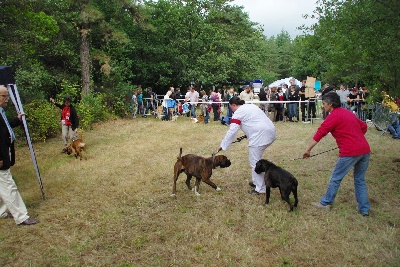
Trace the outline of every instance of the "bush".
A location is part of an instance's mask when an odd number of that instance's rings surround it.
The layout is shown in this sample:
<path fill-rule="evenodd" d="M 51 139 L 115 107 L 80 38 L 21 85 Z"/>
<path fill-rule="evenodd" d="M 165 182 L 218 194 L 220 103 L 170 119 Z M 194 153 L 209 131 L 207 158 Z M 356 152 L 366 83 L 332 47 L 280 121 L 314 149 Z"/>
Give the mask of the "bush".
<path fill-rule="evenodd" d="M 60 133 L 60 116 L 59 109 L 54 107 L 54 105 L 47 101 L 41 100 L 35 100 L 30 103 L 24 106 L 24 112 L 26 115 L 27 122 L 30 135 L 32 141 L 40 141 L 44 142 L 49 137 L 53 137 Z"/>
<path fill-rule="evenodd" d="M 96 122 L 102 121 L 106 121 L 112 117 L 107 108 L 104 98 L 103 94 L 91 94 L 87 96 L 83 97 L 83 99 L 75 107 L 77 111 L 80 122 L 80 128 L 85 129 L 90 129 L 92 124 Z"/>

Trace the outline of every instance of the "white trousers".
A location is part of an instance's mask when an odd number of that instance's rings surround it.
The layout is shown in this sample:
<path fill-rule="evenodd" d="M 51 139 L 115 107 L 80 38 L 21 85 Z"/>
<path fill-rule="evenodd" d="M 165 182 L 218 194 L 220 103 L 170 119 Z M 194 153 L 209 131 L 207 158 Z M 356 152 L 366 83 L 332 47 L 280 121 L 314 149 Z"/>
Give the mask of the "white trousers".
<path fill-rule="evenodd" d="M 258 174 L 254 171 L 256 164 L 262 157 L 264 152 L 268 146 L 269 145 L 263 145 L 265 146 L 252 147 L 250 146 L 248 147 L 249 151 L 249 160 L 252 171 L 252 181 L 256 187 L 255 190 L 260 193 L 265 193 L 266 191 L 265 181 L 264 176 L 265 172 Z"/>
<path fill-rule="evenodd" d="M 27 210 L 25 205 L 14 181 L 11 174 L 10 169 L 5 170 L 0 170 L 0 215 L 8 210 L 11 213 L 17 225 L 29 218 Z"/>

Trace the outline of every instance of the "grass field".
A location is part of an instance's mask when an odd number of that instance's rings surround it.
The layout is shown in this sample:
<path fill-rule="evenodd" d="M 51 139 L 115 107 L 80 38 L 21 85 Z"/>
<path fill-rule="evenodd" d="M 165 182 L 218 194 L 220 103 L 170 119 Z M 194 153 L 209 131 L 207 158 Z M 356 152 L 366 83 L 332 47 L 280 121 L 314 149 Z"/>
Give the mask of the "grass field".
<path fill-rule="evenodd" d="M 177 122 L 166 122 L 150 118 L 116 120 L 94 126 L 93 130 L 84 133 L 88 159 L 80 161 L 61 152 L 62 146 L 61 137 L 34 144 L 47 199 L 42 201 L 40 190 L 27 147 L 17 148 L 17 163 L 11 170 L 31 216 L 39 218 L 41 222 L 34 226 L 16 226 L 12 219 L 0 219 L 0 266 L 394 266 L 400 266 L 400 163 L 392 161 L 399 157 L 400 141 L 389 138 L 371 127 L 366 135 L 372 149 L 370 166 L 366 176 L 371 204 L 370 217 L 357 215 L 353 181 L 351 174 L 343 180 L 335 203 L 329 212 L 315 209 L 310 203 L 319 199 L 325 191 L 330 173 L 337 158 L 337 149 L 305 160 L 291 160 L 301 157 L 311 137 L 321 122 L 317 121 L 313 124 L 291 123 L 276 123 L 278 139 L 266 150 L 264 157 L 293 173 L 299 182 L 299 207 L 293 212 L 288 212 L 288 205 L 279 198 L 279 190 L 273 188 L 270 205 L 264 206 L 265 196 L 249 196 L 250 167 L 248 161 L 247 140 L 232 145 L 228 151 L 220 152 L 232 160 L 230 168 L 215 170 L 211 179 L 223 190 L 218 192 L 202 182 L 200 189 L 201 197 L 186 189 L 183 174 L 178 181 L 176 198 L 171 197 L 173 168 L 180 147 L 187 153 L 209 156 L 216 151 L 228 128 L 216 122 L 206 124 L 190 124 L 188 118 L 179 117 Z M 334 148 L 336 144 L 332 136 L 327 136 L 312 150 L 314 154 Z"/>

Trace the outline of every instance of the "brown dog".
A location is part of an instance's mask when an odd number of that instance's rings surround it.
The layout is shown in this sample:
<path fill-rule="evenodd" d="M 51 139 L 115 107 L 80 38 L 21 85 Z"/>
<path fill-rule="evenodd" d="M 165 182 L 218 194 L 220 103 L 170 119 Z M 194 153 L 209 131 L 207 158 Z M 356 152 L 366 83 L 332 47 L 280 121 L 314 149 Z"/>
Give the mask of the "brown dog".
<path fill-rule="evenodd" d="M 218 191 L 222 190 L 210 180 L 212 174 L 212 170 L 219 166 L 221 168 L 225 168 L 230 166 L 231 164 L 230 160 L 226 156 L 220 155 L 216 156 L 214 155 L 208 158 L 201 157 L 193 154 L 189 154 L 182 156 L 182 148 L 180 148 L 180 153 L 174 166 L 174 172 L 172 196 L 176 196 L 176 182 L 181 172 L 185 172 L 187 176 L 186 183 L 189 190 L 192 190 L 190 183 L 192 176 L 196 177 L 195 187 L 194 190 L 196 195 L 200 195 L 198 191 L 201 180 L 216 190 Z"/>
<path fill-rule="evenodd" d="M 75 156 L 75 158 L 80 158 L 81 161 L 83 157 L 86 161 L 87 159 L 87 157 L 83 155 L 83 152 L 87 153 L 86 152 L 86 145 L 83 141 L 82 136 L 82 134 L 81 134 L 79 139 L 77 139 L 73 140 L 71 144 L 66 148 L 66 153 L 69 155 L 73 153 Z"/>

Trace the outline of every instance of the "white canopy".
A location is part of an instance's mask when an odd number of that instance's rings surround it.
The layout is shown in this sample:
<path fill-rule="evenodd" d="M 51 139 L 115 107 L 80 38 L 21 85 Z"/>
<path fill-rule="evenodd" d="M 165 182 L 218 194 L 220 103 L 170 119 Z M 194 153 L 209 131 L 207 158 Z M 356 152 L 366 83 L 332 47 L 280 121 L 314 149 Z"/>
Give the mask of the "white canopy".
<path fill-rule="evenodd" d="M 301 82 L 298 80 L 292 77 L 288 77 L 290 78 L 286 78 L 275 81 L 268 86 L 269 88 L 276 87 L 280 87 L 284 84 L 290 85 L 289 80 L 293 79 L 295 80 L 295 84 L 299 86 L 300 87 L 302 86 Z"/>

